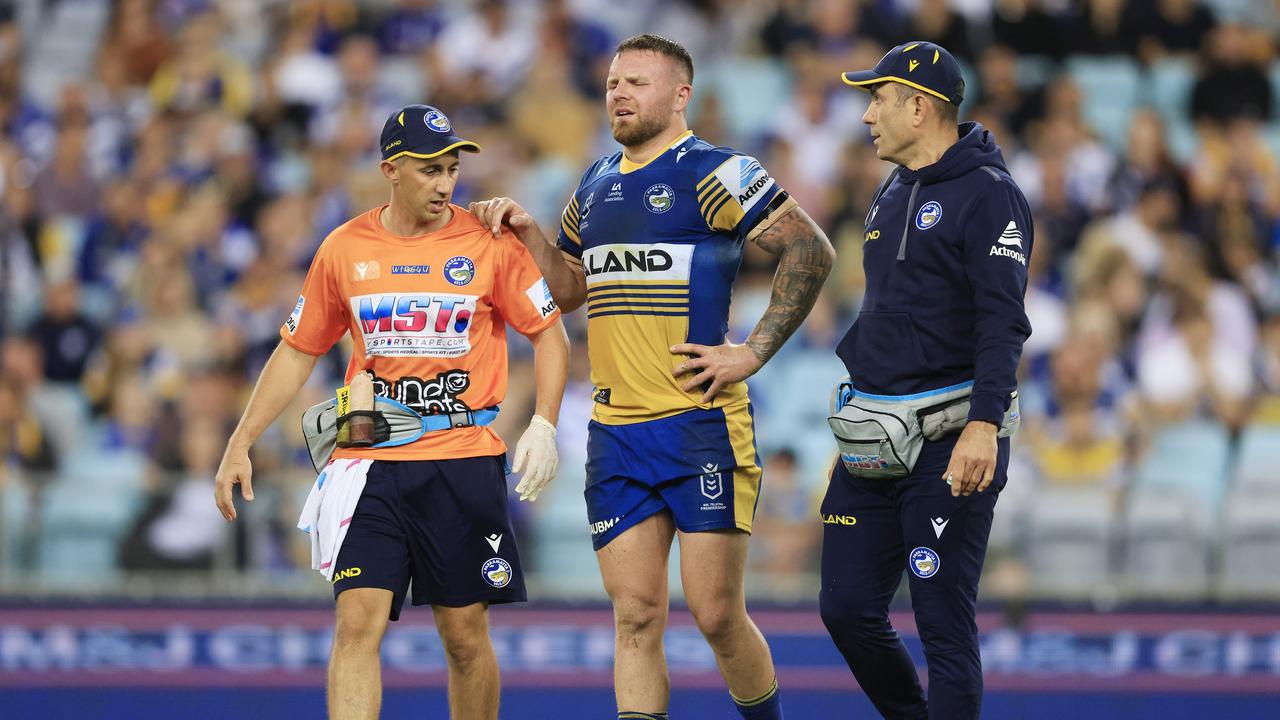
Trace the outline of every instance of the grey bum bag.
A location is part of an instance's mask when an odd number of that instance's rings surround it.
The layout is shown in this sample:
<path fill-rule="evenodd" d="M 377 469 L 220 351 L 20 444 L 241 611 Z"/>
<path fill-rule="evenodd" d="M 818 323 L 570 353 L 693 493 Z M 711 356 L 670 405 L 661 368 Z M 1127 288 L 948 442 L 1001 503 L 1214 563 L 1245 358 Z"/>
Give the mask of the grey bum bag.
<path fill-rule="evenodd" d="M 895 479 L 908 476 L 915 467 L 924 441 L 936 441 L 965 427 L 970 406 L 969 399 L 974 383 L 970 381 L 930 391 L 902 396 L 875 395 L 857 391 L 846 375 L 837 385 L 832 395 L 829 425 L 836 439 L 842 461 L 850 474 L 858 478 Z M 1018 394 L 1014 390 L 1009 408 L 1002 421 L 997 437 L 1010 437 L 1016 430 L 1020 421 Z"/>

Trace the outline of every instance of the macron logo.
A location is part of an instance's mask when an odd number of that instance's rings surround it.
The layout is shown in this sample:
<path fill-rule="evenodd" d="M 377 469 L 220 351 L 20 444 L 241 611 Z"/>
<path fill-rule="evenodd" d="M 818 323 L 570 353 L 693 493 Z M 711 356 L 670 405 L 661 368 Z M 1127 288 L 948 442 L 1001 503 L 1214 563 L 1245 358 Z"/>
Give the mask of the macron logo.
<path fill-rule="evenodd" d="M 1022 235 L 1016 225 L 1015 221 L 1011 220 L 996 241 L 1001 244 L 1006 245 L 1015 245 L 1021 248 Z"/>
<path fill-rule="evenodd" d="M 936 537 L 940 539 L 941 536 L 949 522 L 949 518 L 945 519 L 941 517 L 933 518 L 931 520 Z"/>

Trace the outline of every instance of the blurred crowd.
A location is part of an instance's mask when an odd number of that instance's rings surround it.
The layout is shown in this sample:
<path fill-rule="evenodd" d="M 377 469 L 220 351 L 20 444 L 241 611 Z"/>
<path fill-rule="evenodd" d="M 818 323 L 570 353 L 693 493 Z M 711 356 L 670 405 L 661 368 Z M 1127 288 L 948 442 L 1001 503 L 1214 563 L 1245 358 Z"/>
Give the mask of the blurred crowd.
<path fill-rule="evenodd" d="M 378 164 L 378 132 L 390 112 L 412 101 L 438 105 L 484 152 L 464 159 L 455 203 L 507 194 L 519 200 L 549 229 L 587 162 L 615 150 L 603 114 L 604 77 L 617 41 L 651 31 L 685 43 L 697 63 L 690 125 L 700 137 L 754 154 L 827 232 L 837 247 L 838 266 L 807 324 L 753 384 L 766 474 L 752 559 L 759 573 L 794 578 L 815 570 L 821 530 L 817 510 L 834 449 L 825 426 L 827 391 L 841 372 L 831 350 L 857 312 L 862 292 L 861 222 L 886 173 L 860 121 L 867 96 L 839 84 L 839 71 L 870 67 L 889 47 L 911 38 L 938 41 L 964 62 L 967 84 L 962 116 L 992 129 L 1037 218 L 1027 305 L 1034 329 L 1024 355 L 1021 390 L 1024 419 L 1008 493 L 1028 499 L 1047 486 L 1100 488 L 1119 506 L 1162 429 L 1196 422 L 1222 429 L 1231 443 L 1247 429 L 1280 425 L 1280 133 L 1274 97 L 1280 90 L 1280 3 L 1270 0 L 321 0 L 0 0 L 0 456 L 0 565 L 26 573 L 78 572 L 88 563 L 108 571 L 229 569 L 299 574 L 308 565 L 305 538 L 292 528 L 312 474 L 296 424 L 302 410 L 340 385 L 347 340 L 326 357 L 298 399 L 252 455 L 263 507 L 234 528 L 223 524 L 212 503 L 211 482 L 223 445 L 291 307 L 313 252 L 331 228 L 389 198 Z M 554 505 L 580 501 L 589 385 L 585 360 L 575 356 L 560 434 L 563 472 L 551 501 L 517 509 L 528 545 L 552 547 L 555 536 L 587 547 L 585 516 Z M 751 248 L 735 291 L 731 335 L 743 339 L 768 300 L 773 259 Z M 498 430 L 511 439 L 532 408 L 528 346 L 513 341 L 512 384 Z M 565 319 L 580 351 L 586 337 L 580 312 Z M 1229 466 L 1213 482 L 1230 492 Z M 1023 562 L 1012 539 L 1008 562 Z"/>

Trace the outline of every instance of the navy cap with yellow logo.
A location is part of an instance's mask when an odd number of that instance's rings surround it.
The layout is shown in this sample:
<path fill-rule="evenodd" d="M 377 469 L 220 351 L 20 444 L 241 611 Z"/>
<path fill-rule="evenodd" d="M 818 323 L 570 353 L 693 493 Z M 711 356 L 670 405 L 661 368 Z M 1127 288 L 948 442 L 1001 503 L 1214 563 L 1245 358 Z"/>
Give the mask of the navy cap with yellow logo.
<path fill-rule="evenodd" d="M 381 136 L 381 151 L 383 161 L 390 161 L 402 156 L 430 159 L 453 150 L 464 150 L 470 152 L 479 152 L 481 148 L 477 143 L 461 138 L 454 134 L 450 121 L 442 111 L 427 105 L 415 104 L 406 107 L 390 116 L 384 125 Z"/>
<path fill-rule="evenodd" d="M 959 65 L 952 55 L 944 48 L 931 42 L 913 41 L 892 48 L 871 70 L 842 73 L 843 82 L 869 92 L 869 86 L 884 82 L 897 82 L 958 106 L 964 99 L 964 82 Z"/>

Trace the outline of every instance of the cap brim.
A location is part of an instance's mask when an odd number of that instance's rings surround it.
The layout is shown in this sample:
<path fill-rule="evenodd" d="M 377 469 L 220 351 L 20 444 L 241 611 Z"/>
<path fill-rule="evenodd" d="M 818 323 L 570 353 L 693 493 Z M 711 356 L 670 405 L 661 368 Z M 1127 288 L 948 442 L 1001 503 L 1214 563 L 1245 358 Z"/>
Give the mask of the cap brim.
<path fill-rule="evenodd" d="M 427 153 L 414 150 L 405 150 L 395 154 L 385 159 L 385 161 L 392 161 L 403 156 L 407 156 L 422 159 L 432 159 L 456 150 L 477 153 L 481 151 L 481 147 L 475 142 L 464 140 L 456 137 L 453 142 L 438 150 Z"/>
<path fill-rule="evenodd" d="M 880 75 L 873 70 L 864 70 L 866 71 L 844 72 L 841 76 L 842 80 L 845 84 L 856 87 L 868 93 L 869 91 L 868 85 L 886 81 L 885 77 Z"/>
<path fill-rule="evenodd" d="M 865 92 L 870 92 L 869 86 L 885 82 L 896 82 L 950 103 L 954 102 L 950 98 L 932 89 L 900 77 L 881 75 L 872 70 L 869 71 L 849 72 L 842 73 L 842 79 L 845 84 L 856 87 Z"/>

